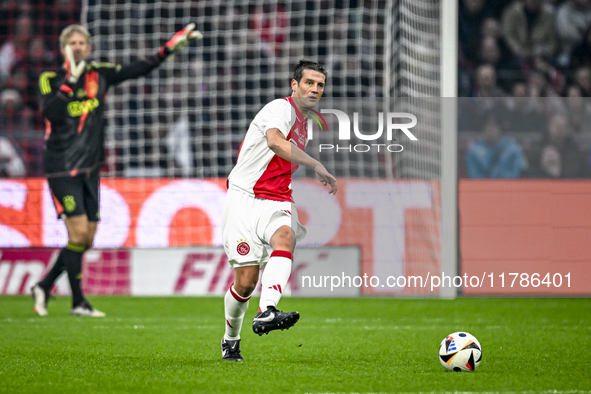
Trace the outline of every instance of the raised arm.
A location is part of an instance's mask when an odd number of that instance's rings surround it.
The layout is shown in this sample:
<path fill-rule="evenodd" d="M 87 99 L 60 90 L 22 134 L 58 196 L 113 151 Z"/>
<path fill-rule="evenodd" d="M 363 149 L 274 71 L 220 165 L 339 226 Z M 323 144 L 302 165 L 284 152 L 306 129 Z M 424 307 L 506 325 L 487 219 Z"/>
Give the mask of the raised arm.
<path fill-rule="evenodd" d="M 117 84 L 126 80 L 140 77 L 148 73 L 158 66 L 169 56 L 173 55 L 179 50 L 189 44 L 191 41 L 201 39 L 203 35 L 198 31 L 194 31 L 195 24 L 191 23 L 174 35 L 164 46 L 159 48 L 158 52 L 152 56 L 138 60 L 129 64 L 121 66 L 115 66 L 110 76 L 109 84 Z"/>

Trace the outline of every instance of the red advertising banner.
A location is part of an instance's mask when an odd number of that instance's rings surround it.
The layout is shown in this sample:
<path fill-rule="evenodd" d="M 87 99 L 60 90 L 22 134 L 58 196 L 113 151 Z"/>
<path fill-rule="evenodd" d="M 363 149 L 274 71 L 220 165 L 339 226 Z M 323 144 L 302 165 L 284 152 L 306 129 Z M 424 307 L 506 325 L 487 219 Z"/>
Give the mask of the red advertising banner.
<path fill-rule="evenodd" d="M 409 285 L 405 277 L 436 275 L 440 270 L 440 203 L 438 182 L 403 180 L 392 181 L 358 180 L 339 180 L 339 192 L 334 197 L 315 180 L 294 179 L 292 186 L 301 222 L 307 227 L 308 235 L 299 246 L 358 246 L 361 251 L 361 273 L 370 277 L 374 276 L 380 280 L 362 288 L 364 293 L 373 294 L 404 293 L 436 293 L 440 290 L 430 288 L 423 283 Z M 221 218 L 226 191 L 224 179 L 104 179 L 101 183 L 101 220 L 94 243 L 95 249 L 114 248 L 156 248 L 221 245 Z M 0 180 L 0 248 L 21 247 L 62 247 L 68 238 L 65 227 L 56 216 L 52 199 L 44 179 L 26 179 L 22 180 Z"/>
<path fill-rule="evenodd" d="M 223 296 L 234 281 L 234 276 L 222 247 L 192 247 L 188 248 L 91 250 L 84 254 L 82 287 L 86 294 L 150 296 Z M 298 297 L 358 297 L 363 288 L 360 272 L 360 253 L 357 247 L 323 247 L 319 248 L 300 248 L 294 260 L 291 278 L 283 294 Z M 61 249 L 55 248 L 9 248 L 0 250 L 0 295 L 25 295 L 30 293 L 30 288 L 41 279 L 53 264 Z M 70 290 L 65 272 L 56 283 L 52 293 L 59 295 L 70 295 Z M 254 295 L 261 294 L 260 282 Z M 351 279 L 343 284 L 342 277 Z M 330 276 L 331 280 L 322 280 Z"/>
<path fill-rule="evenodd" d="M 308 235 L 299 246 L 357 246 L 361 252 L 361 275 L 378 280 L 361 288 L 362 294 L 437 294 L 441 286 L 461 285 L 465 294 L 591 295 L 591 243 L 591 183 L 586 181 L 514 180 L 461 180 L 459 187 L 461 279 L 442 275 L 440 259 L 440 211 L 438 183 L 421 181 L 377 181 L 355 180 L 341 181 L 338 196 L 328 195 L 325 189 L 315 181 L 295 179 L 293 185 L 301 221 L 308 228 Z M 100 274 L 89 272 L 87 286 L 97 286 L 92 292 L 100 294 L 107 288 L 129 293 L 120 278 L 125 277 L 127 248 L 160 248 L 221 245 L 221 212 L 225 196 L 224 180 L 124 179 L 105 179 L 101 187 L 101 222 L 93 250 L 87 252 L 87 269 L 100 270 Z M 28 278 L 38 274 L 55 254 L 55 250 L 38 250 L 24 259 L 18 249 L 8 252 L 4 248 L 62 247 L 67 237 L 63 224 L 57 217 L 44 179 L 0 180 L 0 280 L 2 294 L 19 294 L 26 289 Z M 99 277 L 102 283 L 89 282 Z M 100 266 L 90 263 L 101 260 Z"/>
<path fill-rule="evenodd" d="M 478 286 L 464 286 L 464 294 L 504 294 L 591 295 L 591 192 L 591 182 L 582 180 L 461 180 L 459 187 L 460 237 L 461 255 L 461 271 L 468 277 L 479 277 Z"/>
<path fill-rule="evenodd" d="M 46 272 L 53 264 L 61 249 L 49 248 L 8 248 L 0 250 L 0 294 L 7 295 L 17 295 L 30 294 L 30 288 L 42 278 Z M 82 287 L 86 293 L 98 295 L 129 295 L 131 290 L 131 278 L 130 274 L 131 262 L 131 255 L 130 250 L 89 250 L 84 256 Z M 67 275 L 63 274 L 55 284 L 54 293 L 62 295 L 70 294 Z"/>

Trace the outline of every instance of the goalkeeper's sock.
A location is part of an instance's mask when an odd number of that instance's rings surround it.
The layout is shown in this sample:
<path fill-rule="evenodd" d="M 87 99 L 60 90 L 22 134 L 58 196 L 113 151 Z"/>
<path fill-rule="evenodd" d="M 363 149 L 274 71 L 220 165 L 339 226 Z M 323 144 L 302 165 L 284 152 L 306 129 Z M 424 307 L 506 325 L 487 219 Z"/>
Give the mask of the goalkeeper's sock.
<path fill-rule="evenodd" d="M 65 248 L 60 251 L 60 252 L 53 266 L 42 281 L 39 282 L 39 286 L 49 291 L 51 289 L 55 282 L 65 269 L 64 256 L 64 252 Z"/>
<path fill-rule="evenodd" d="M 225 295 L 224 303 L 226 324 L 225 329 L 225 336 L 226 340 L 235 340 L 240 339 L 240 332 L 246 311 L 247 311 L 250 297 L 243 297 L 236 293 L 233 283 Z"/>
<path fill-rule="evenodd" d="M 86 245 L 82 245 L 69 242 L 67 245 L 62 251 L 65 267 L 67 272 L 72 294 L 73 308 L 84 302 L 84 298 L 81 287 L 82 271 L 82 255 L 87 248 Z"/>
<path fill-rule="evenodd" d="M 289 251 L 273 251 L 269 260 L 264 270 L 262 277 L 262 288 L 260 301 L 259 305 L 260 311 L 265 311 L 269 305 L 276 307 L 286 287 L 291 274 L 292 262 L 292 255 Z"/>

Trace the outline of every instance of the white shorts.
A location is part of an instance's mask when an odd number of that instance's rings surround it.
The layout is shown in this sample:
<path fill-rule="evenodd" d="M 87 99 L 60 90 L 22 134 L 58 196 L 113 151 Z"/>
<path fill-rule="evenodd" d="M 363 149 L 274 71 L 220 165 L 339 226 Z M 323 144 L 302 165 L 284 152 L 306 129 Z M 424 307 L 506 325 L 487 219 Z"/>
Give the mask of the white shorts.
<path fill-rule="evenodd" d="M 226 254 L 232 269 L 240 266 L 259 265 L 262 270 L 270 257 L 264 245 L 269 245 L 271 236 L 282 226 L 289 226 L 295 232 L 297 242 L 304 238 L 307 232 L 305 228 L 298 221 L 297 209 L 293 203 L 256 198 L 242 191 L 232 188 L 228 190 L 223 211 L 222 222 L 222 238 Z"/>

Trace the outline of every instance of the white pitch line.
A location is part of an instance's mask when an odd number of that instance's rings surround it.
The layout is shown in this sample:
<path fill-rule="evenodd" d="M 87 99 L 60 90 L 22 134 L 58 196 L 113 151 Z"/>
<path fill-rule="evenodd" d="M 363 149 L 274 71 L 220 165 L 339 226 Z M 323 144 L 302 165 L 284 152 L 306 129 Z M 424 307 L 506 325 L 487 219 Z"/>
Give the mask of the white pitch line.
<path fill-rule="evenodd" d="M 591 391 L 583 390 L 549 390 L 539 391 L 535 391 L 483 391 L 479 392 L 475 391 L 459 391 L 454 392 L 446 391 L 414 392 L 397 392 L 397 394 L 590 394 Z M 306 392 L 306 394 L 387 394 L 391 392 Z"/>

